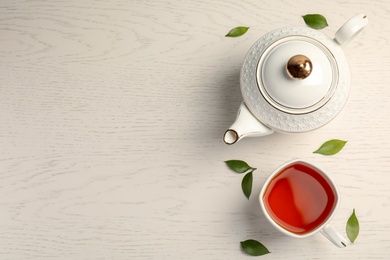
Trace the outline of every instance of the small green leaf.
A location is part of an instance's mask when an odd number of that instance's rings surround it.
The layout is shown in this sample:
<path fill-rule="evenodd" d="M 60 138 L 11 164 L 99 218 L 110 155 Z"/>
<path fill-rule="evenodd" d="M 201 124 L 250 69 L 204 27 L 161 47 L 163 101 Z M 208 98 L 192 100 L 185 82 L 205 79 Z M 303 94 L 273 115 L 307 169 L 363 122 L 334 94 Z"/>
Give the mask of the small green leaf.
<path fill-rule="evenodd" d="M 302 16 L 306 24 L 307 25 L 312 28 L 315 29 L 322 29 L 328 26 L 328 25 L 327 21 L 325 17 L 319 14 L 308 14 L 304 16 Z"/>
<path fill-rule="evenodd" d="M 324 143 L 320 148 L 313 152 L 314 153 L 316 153 L 324 155 L 333 155 L 337 153 L 344 147 L 347 142 L 347 141 L 340 140 L 336 139 L 332 139 Z"/>
<path fill-rule="evenodd" d="M 353 209 L 353 211 L 352 215 L 348 218 L 346 229 L 347 235 L 351 242 L 354 243 L 359 233 L 359 222 L 357 218 L 355 213 L 355 209 Z"/>
<path fill-rule="evenodd" d="M 257 256 L 264 255 L 270 253 L 270 252 L 264 245 L 259 242 L 255 240 L 250 239 L 245 241 L 240 242 L 241 246 L 242 249 L 248 254 L 253 256 Z"/>
<path fill-rule="evenodd" d="M 237 27 L 236 27 L 232 29 L 228 32 L 229 33 L 224 36 L 226 37 L 238 37 L 243 35 L 248 31 L 249 27 L 241 26 Z"/>
<path fill-rule="evenodd" d="M 229 161 L 225 161 L 225 162 L 230 169 L 238 173 L 243 173 L 251 169 L 253 169 L 254 171 L 255 168 L 250 167 L 247 163 L 241 160 L 227 160 Z"/>
<path fill-rule="evenodd" d="M 241 184 L 244 195 L 249 199 L 251 193 L 253 180 L 253 171 L 251 171 L 246 174 L 242 180 L 242 182 Z"/>

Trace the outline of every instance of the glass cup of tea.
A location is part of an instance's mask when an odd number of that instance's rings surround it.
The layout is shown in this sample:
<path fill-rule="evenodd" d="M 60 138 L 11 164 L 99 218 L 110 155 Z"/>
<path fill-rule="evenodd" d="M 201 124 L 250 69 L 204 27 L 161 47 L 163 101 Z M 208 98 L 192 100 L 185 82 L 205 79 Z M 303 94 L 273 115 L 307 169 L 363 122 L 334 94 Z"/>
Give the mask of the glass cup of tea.
<path fill-rule="evenodd" d="M 339 203 L 339 193 L 335 184 L 327 174 L 320 168 L 300 159 L 294 159 L 283 164 L 276 169 L 267 179 L 261 190 L 259 198 L 261 208 L 269 222 L 278 230 L 287 235 L 298 238 L 304 238 L 320 232 L 338 247 L 346 247 L 347 243 L 346 239 L 331 226 L 329 224 Z"/>

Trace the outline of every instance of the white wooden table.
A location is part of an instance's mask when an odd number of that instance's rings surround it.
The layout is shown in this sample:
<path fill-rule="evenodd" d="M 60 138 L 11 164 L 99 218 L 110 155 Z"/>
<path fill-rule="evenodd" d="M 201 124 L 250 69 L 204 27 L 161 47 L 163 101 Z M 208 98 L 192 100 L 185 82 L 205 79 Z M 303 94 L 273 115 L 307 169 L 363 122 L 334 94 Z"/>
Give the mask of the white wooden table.
<path fill-rule="evenodd" d="M 239 242 L 251 238 L 261 241 L 272 253 L 258 259 L 388 259 L 390 247 L 390 136 L 390 28 L 389 22 L 390 5 L 387 0 L 363 1 L 241 1 L 92 1 L 61 1 L 47 0 L 27 1 L 3 0 L 0 7 L 0 259 L 252 259 L 241 251 Z M 367 14 L 371 24 L 344 49 L 350 63 L 352 82 L 351 92 L 345 108 L 332 122 L 318 130 L 302 134 L 274 134 L 269 137 L 245 139 L 232 146 L 224 145 L 221 136 L 234 119 L 240 101 L 239 74 L 243 59 L 250 46 L 266 32 L 284 26 L 305 26 L 301 16 L 309 13 L 322 13 L 328 20 L 329 26 L 321 31 L 330 36 L 349 18 L 359 13 Z M 328 170 L 340 189 L 342 199 L 332 223 L 344 235 L 346 222 L 354 207 L 360 221 L 361 231 L 355 243 L 344 249 L 336 248 L 320 234 L 306 239 L 296 239 L 284 236 L 268 224 L 259 207 L 257 197 L 264 181 L 273 169 L 284 162 L 297 157 L 309 160 Z M 253 191 L 249 202 L 243 195 L 240 187 L 242 176 L 227 169 L 224 160 L 241 159 L 255 167 Z M 338 155 L 327 157 L 311 153 L 325 141 L 334 138 L 348 140 L 347 145 Z M 248 33 L 238 38 L 223 37 L 230 29 L 239 25 L 250 26 Z"/>

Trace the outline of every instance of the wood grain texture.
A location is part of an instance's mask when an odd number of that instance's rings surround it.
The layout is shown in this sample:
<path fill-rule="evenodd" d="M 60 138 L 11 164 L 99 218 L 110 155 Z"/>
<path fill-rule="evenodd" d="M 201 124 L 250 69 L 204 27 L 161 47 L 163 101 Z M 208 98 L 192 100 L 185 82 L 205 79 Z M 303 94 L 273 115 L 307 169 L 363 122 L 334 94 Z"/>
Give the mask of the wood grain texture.
<path fill-rule="evenodd" d="M 389 1 L 293 1 L 136 1 L 112 0 L 58 1 L 54 0 L 18 1 L 2 0 L 0 7 L 0 259 L 249 259 L 240 249 L 239 242 L 250 238 L 260 240 L 272 253 L 261 258 L 268 259 L 387 259 L 390 246 L 390 198 L 389 181 L 390 157 L 389 118 L 390 80 L 390 30 L 387 22 L 390 9 Z M 305 26 L 301 16 L 308 13 L 322 13 L 331 25 L 322 31 L 330 37 L 349 18 L 358 13 L 368 14 L 370 25 L 344 49 L 351 67 L 352 89 L 345 108 L 332 122 L 320 129 L 304 134 L 290 135 L 276 134 L 262 138 L 245 139 L 231 147 L 222 143 L 222 134 L 233 121 L 241 99 L 239 87 L 239 71 L 246 52 L 257 39 L 270 30 L 289 25 Z M 331 224 L 344 233 L 346 222 L 354 207 L 361 224 L 361 233 L 354 244 L 340 251 L 319 234 L 306 239 L 295 239 L 284 236 L 270 226 L 260 211 L 257 199 L 262 184 L 270 172 L 285 161 L 298 157 L 310 160 L 328 170 L 341 191 L 341 204 Z M 258 169 L 254 174 L 254 188 L 249 202 L 239 189 L 242 176 L 230 172 L 222 161 L 241 158 Z M 331 137 L 349 140 L 344 149 L 337 156 L 323 157 L 311 153 Z M 239 25 L 250 26 L 248 33 L 239 38 L 224 38 L 225 34 L 232 28 Z"/>

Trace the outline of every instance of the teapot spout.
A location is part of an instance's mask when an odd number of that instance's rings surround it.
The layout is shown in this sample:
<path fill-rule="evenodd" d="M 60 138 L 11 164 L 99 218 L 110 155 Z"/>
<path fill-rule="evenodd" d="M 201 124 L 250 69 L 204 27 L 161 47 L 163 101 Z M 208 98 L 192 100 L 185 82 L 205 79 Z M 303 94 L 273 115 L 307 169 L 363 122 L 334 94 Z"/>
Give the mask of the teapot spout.
<path fill-rule="evenodd" d="M 249 136 L 263 136 L 271 134 L 274 132 L 272 129 L 266 126 L 256 119 L 252 114 L 247 107 L 243 101 L 239 108 L 235 122 L 233 123 L 225 133 L 223 139 L 225 143 L 230 145 L 235 143 L 244 137 Z"/>

